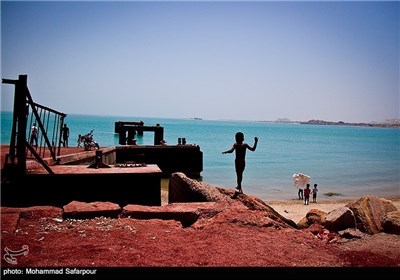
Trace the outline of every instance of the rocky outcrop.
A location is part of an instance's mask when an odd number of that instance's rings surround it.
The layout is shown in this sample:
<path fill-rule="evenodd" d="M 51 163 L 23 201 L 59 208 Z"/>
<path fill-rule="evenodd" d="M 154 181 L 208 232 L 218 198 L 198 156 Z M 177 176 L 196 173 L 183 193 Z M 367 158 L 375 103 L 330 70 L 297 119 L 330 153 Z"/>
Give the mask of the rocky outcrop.
<path fill-rule="evenodd" d="M 271 219 L 265 211 L 257 210 L 249 211 L 248 209 L 228 208 L 221 212 L 216 215 L 210 219 L 202 219 L 196 222 L 192 227 L 196 229 L 202 229 L 220 225 L 244 226 L 262 228 L 272 227 L 275 228 L 291 228 L 287 224 Z"/>
<path fill-rule="evenodd" d="M 356 222 L 354 214 L 352 210 L 347 207 L 340 207 L 329 212 L 325 220 L 325 227 L 328 229 L 336 232 L 342 230 L 349 228 L 355 228 L 356 226 Z"/>
<path fill-rule="evenodd" d="M 362 232 L 357 229 L 353 228 L 347 228 L 347 229 L 339 231 L 338 233 L 342 238 L 349 239 L 361 239 L 366 237 L 367 236 L 366 234 Z"/>
<path fill-rule="evenodd" d="M 382 231 L 382 227 L 381 221 L 387 213 L 398 210 L 397 209 L 390 200 L 382 199 L 372 195 L 362 197 L 356 201 L 348 203 L 346 206 L 352 210 L 355 216 L 357 227 L 360 231 L 370 234 L 376 234 Z"/>
<path fill-rule="evenodd" d="M 400 210 L 396 210 L 398 211 L 393 211 L 388 213 L 383 217 L 382 222 L 382 227 L 384 232 L 393 234 L 400 235 Z"/>
<path fill-rule="evenodd" d="M 297 224 L 298 228 L 302 229 L 310 227 L 311 225 L 316 223 L 317 224 L 324 225 L 327 213 L 318 209 L 311 209 L 302 220 L 300 220 Z"/>
<path fill-rule="evenodd" d="M 348 203 L 345 207 L 341 207 L 333 210 L 327 214 L 319 210 L 315 209 L 310 210 L 304 218 L 297 223 L 298 228 L 303 229 L 308 228 L 314 224 L 319 224 L 331 231 L 337 232 L 347 229 L 357 229 L 366 234 L 375 234 L 381 232 L 396 234 L 400 234 L 400 215 L 393 203 L 389 200 L 383 198 L 379 198 L 372 195 L 362 197 L 355 201 Z"/>
<path fill-rule="evenodd" d="M 218 189 L 210 185 L 191 179 L 184 174 L 185 173 L 177 172 L 172 174 L 169 180 L 169 203 L 182 202 L 223 202 L 230 203 L 230 198 L 223 195 L 218 190 Z"/>
<path fill-rule="evenodd" d="M 291 220 L 286 218 L 281 215 L 259 198 L 244 194 L 240 194 L 233 198 L 234 190 L 216 187 L 188 178 L 184 173 L 174 173 L 170 179 L 169 186 L 169 199 L 170 203 L 175 202 L 202 202 L 206 201 L 211 202 L 217 202 L 221 204 L 223 208 L 235 209 L 234 211 L 245 210 L 258 211 L 262 212 L 263 217 L 268 217 L 269 219 L 278 223 L 285 227 L 289 226 L 290 227 L 297 228 L 296 223 Z"/>

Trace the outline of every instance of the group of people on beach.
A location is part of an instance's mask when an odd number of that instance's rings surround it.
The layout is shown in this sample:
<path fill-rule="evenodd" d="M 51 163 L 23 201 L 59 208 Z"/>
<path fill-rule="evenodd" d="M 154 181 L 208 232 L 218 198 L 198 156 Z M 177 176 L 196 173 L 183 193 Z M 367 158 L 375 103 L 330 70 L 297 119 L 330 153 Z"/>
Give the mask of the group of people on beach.
<path fill-rule="evenodd" d="M 298 195 L 300 201 L 300 199 L 303 200 L 304 198 L 304 205 L 308 205 L 310 196 L 312 193 L 312 197 L 313 201 L 312 202 L 316 203 L 317 193 L 318 193 L 317 184 L 314 184 L 314 187 L 311 191 L 310 186 L 310 185 L 308 182 L 305 189 L 299 188 Z M 303 195 L 304 192 L 304 197 Z"/>

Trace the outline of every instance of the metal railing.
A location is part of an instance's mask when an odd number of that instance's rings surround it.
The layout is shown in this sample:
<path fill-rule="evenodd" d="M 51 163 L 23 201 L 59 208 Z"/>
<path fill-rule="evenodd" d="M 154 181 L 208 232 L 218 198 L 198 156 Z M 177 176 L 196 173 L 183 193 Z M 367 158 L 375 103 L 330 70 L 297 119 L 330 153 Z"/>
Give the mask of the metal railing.
<path fill-rule="evenodd" d="M 53 174 L 52 170 L 42 158 L 49 157 L 55 161 L 60 154 L 61 140 L 61 131 L 66 114 L 57 111 L 34 102 L 27 86 L 27 75 L 20 75 L 18 80 L 3 79 L 2 82 L 6 84 L 11 84 L 15 85 L 14 105 L 12 127 L 9 151 L 6 160 L 12 165 L 16 165 L 17 176 L 22 175 L 26 173 L 26 160 L 29 153 L 51 174 Z M 37 131 L 33 134 L 33 125 Z"/>

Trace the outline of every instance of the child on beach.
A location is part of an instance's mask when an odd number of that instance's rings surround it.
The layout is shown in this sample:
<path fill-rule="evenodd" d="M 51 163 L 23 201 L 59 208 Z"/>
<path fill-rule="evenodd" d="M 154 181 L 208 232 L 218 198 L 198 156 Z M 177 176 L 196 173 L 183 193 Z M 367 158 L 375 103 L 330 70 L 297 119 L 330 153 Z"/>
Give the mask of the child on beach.
<path fill-rule="evenodd" d="M 247 144 L 248 143 L 244 143 L 244 135 L 242 132 L 238 132 L 235 134 L 235 138 L 236 142 L 233 144 L 232 148 L 226 151 L 222 152 L 222 154 L 232 153 L 234 151 L 236 152 L 235 163 L 235 169 L 237 176 L 237 188 L 236 186 L 237 191 L 236 191 L 234 196 L 235 196 L 239 193 L 243 193 L 242 189 L 242 185 L 243 173 L 245 169 L 245 162 L 246 150 L 248 149 L 251 151 L 255 151 L 257 146 L 258 141 L 258 137 L 254 137 L 254 144 L 252 147 Z"/>
<path fill-rule="evenodd" d="M 310 184 L 307 184 L 305 189 L 304 190 L 304 205 L 308 205 L 309 203 L 310 192 L 311 192 L 310 188 Z"/>
<path fill-rule="evenodd" d="M 312 191 L 313 202 L 316 203 L 316 199 L 318 190 L 317 188 L 317 184 L 314 184 L 314 187 Z"/>

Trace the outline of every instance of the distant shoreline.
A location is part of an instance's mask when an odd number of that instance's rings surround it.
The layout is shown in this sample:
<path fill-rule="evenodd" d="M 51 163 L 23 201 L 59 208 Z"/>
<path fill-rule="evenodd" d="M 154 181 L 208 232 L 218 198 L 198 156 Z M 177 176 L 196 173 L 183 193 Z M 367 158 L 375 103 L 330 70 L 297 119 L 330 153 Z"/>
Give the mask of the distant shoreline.
<path fill-rule="evenodd" d="M 232 122 L 254 122 L 271 123 L 294 124 L 303 124 L 326 125 L 351 126 L 379 127 L 386 128 L 400 128 L 400 119 L 391 119 L 379 122 L 362 123 L 364 122 L 357 123 L 338 121 L 337 122 L 331 121 L 318 120 L 300 121 L 293 121 L 286 118 L 280 118 L 276 120 L 252 120 L 230 119 L 209 119 L 201 117 L 192 117 L 188 118 L 182 117 L 158 117 L 156 116 L 152 117 L 146 116 L 148 117 L 141 117 L 139 118 L 159 119 L 157 118 L 184 120 L 188 119 L 195 120 L 215 121 Z M 112 115 L 104 114 L 106 115 L 101 115 L 89 113 L 90 114 L 78 113 L 71 113 L 67 115 L 78 116 L 104 117 L 127 118 L 137 118 L 139 117 L 126 116 Z M 14 112 L 5 110 L 6 111 L 0 110 L 1 113 L 7 113 L 11 114 Z"/>
<path fill-rule="evenodd" d="M 335 122 L 333 121 L 329 121 L 313 119 L 308 121 L 292 121 L 286 118 L 280 118 L 273 122 L 277 123 L 281 123 L 302 124 L 323 125 L 327 125 L 348 126 L 354 126 L 373 127 L 394 128 L 399 128 L 400 126 L 400 119 L 394 118 L 396 119 L 388 119 L 384 121 L 378 122 L 372 122 L 368 123 L 360 122 L 357 123 L 340 121 Z"/>
<path fill-rule="evenodd" d="M 357 126 L 376 127 L 395 128 L 399 128 L 400 126 L 400 121 L 396 121 L 384 123 L 349 123 L 341 121 L 337 122 L 318 120 L 310 120 L 306 122 L 298 122 L 301 124 L 305 124 L 324 125 L 329 125 L 348 126 Z"/>

